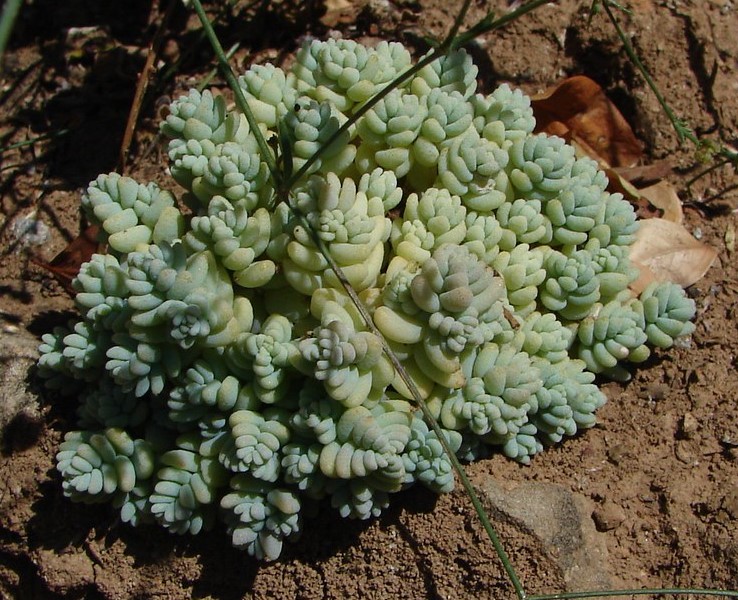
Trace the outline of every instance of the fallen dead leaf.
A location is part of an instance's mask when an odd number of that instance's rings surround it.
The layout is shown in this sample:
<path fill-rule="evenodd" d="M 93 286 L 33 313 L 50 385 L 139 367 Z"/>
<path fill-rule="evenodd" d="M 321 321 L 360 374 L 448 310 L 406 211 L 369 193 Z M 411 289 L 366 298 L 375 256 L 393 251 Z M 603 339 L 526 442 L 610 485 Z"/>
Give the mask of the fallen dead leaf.
<path fill-rule="evenodd" d="M 640 190 L 640 195 L 647 200 L 650 204 L 663 212 L 662 218 L 678 224 L 682 223 L 683 217 L 682 204 L 673 186 L 668 181 L 662 181 L 658 183 Z"/>
<path fill-rule="evenodd" d="M 663 179 L 672 173 L 673 169 L 671 163 L 667 160 L 663 160 L 647 165 L 641 165 L 633 167 L 618 167 L 611 169 L 619 176 L 625 179 L 635 185 L 645 185 L 655 183 Z"/>
<path fill-rule="evenodd" d="M 82 264 L 89 261 L 94 253 L 98 251 L 99 245 L 97 237 L 100 228 L 96 225 L 90 225 L 76 238 L 69 243 L 52 261 L 48 263 L 31 257 L 32 262 L 51 272 L 60 284 L 72 297 L 77 293 L 72 286 L 72 282 L 78 273 Z"/>
<path fill-rule="evenodd" d="M 660 218 L 641 220 L 635 244 L 631 247 L 630 258 L 640 270 L 640 277 L 629 287 L 638 295 L 653 281 L 670 281 L 686 288 L 701 279 L 718 256 L 715 249 L 695 239 L 682 225 Z"/>
<path fill-rule="evenodd" d="M 620 174 L 616 169 L 610 168 L 605 168 L 604 170 L 608 178 L 609 182 L 607 189 L 610 193 L 621 193 L 627 201 L 637 204 L 641 197 L 640 191 L 637 188 L 631 181 Z"/>
<path fill-rule="evenodd" d="M 574 76 L 532 98 L 532 105 L 537 122 L 536 131 L 558 135 L 569 141 L 575 141 L 604 166 L 619 167 L 633 167 L 642 156 L 642 147 L 627 122 L 597 83 L 585 76 Z"/>

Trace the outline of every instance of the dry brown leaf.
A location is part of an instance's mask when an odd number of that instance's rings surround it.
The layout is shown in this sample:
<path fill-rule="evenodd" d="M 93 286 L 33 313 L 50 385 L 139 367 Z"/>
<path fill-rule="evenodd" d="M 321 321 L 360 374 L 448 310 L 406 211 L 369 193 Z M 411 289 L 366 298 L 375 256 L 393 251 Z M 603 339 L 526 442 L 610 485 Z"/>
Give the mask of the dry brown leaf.
<path fill-rule="evenodd" d="M 631 167 L 637 163 L 642 153 L 641 145 L 623 116 L 609 100 L 598 84 L 584 76 L 576 76 L 566 80 L 532 99 L 532 104 L 537 123 L 536 130 L 561 136 L 568 140 L 574 140 L 594 154 L 591 156 L 607 166 L 618 167 Z"/>
<path fill-rule="evenodd" d="M 648 201 L 653 206 L 663 212 L 662 218 L 678 224 L 682 223 L 683 217 L 682 204 L 673 186 L 668 181 L 662 181 L 658 183 L 640 190 L 640 195 Z"/>
<path fill-rule="evenodd" d="M 604 171 L 608 178 L 609 182 L 607 189 L 610 193 L 621 193 L 628 202 L 637 204 L 641 197 L 639 190 L 626 178 L 620 175 L 618 171 L 612 168 L 605 168 Z"/>
<path fill-rule="evenodd" d="M 637 238 L 630 251 L 630 258 L 640 270 L 640 276 L 630 287 L 638 295 L 651 281 L 670 281 L 685 287 L 693 284 L 702 278 L 717 257 L 717 253 L 715 249 L 695 239 L 682 225 L 664 219 L 654 218 L 641 221 L 637 234 Z"/>
<path fill-rule="evenodd" d="M 663 179 L 672 173 L 672 166 L 669 160 L 663 160 L 647 165 L 641 165 L 633 167 L 619 167 L 612 169 L 617 175 L 636 185 L 645 185 L 657 182 Z"/>
<path fill-rule="evenodd" d="M 608 177 L 608 182 L 607 191 L 611 193 L 620 193 L 634 208 L 638 219 L 642 220 L 646 219 L 659 218 L 663 216 L 663 212 L 642 196 L 640 190 L 629 180 L 621 175 L 620 171 L 612 168 L 603 169 Z"/>
<path fill-rule="evenodd" d="M 72 286 L 72 282 L 78 273 L 82 264 L 90 260 L 93 254 L 98 251 L 99 245 L 97 238 L 99 230 L 98 225 L 90 225 L 73 240 L 49 263 L 31 257 L 32 262 L 50 271 L 62 286 L 73 297 L 77 293 Z"/>

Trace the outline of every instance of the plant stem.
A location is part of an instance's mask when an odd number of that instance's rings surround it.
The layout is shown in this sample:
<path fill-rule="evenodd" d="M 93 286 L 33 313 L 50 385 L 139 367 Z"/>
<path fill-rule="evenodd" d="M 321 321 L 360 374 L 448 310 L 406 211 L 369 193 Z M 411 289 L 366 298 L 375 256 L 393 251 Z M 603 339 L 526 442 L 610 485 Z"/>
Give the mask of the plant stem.
<path fill-rule="evenodd" d="M 20 8 L 23 0 L 6 0 L 0 16 L 0 73 L 2 70 L 2 60 Z"/>
<path fill-rule="evenodd" d="M 281 174 L 278 169 L 275 158 L 264 137 L 234 73 L 229 64 L 224 51 L 202 6 L 200 0 L 190 0 L 201 22 L 206 35 L 216 55 L 219 66 L 227 83 L 234 93 L 237 106 L 245 115 L 252 133 L 256 139 L 262 159 L 267 165 L 275 185 L 275 189 L 279 189 L 281 185 Z"/>
<path fill-rule="evenodd" d="M 455 19 L 441 46 L 442 47 L 446 44 L 450 45 L 456 38 L 458 32 L 465 18 L 472 0 L 465 0 L 465 1 Z"/>
<path fill-rule="evenodd" d="M 571 600 L 591 598 L 629 596 L 652 596 L 669 594 L 676 595 L 693 595 L 712 596 L 734 598 L 738 598 L 738 591 L 694 588 L 640 588 L 636 589 L 632 589 L 597 591 L 571 592 L 564 593 L 532 595 L 528 596 L 527 600 Z"/>
<path fill-rule="evenodd" d="M 0 149 L 0 155 L 1 155 L 10 150 L 27 146 L 35 145 L 37 143 L 48 139 L 52 139 L 63 136 L 69 133 L 70 129 L 62 129 L 42 134 L 36 137 L 11 144 Z"/>
<path fill-rule="evenodd" d="M 656 85 L 650 74 L 635 51 L 630 41 L 617 20 L 611 9 L 611 0 L 603 0 L 601 5 L 605 11 L 609 19 L 613 25 L 628 57 L 640 72 L 649 87 L 654 94 L 662 109 L 669 119 L 681 144 L 687 139 L 699 146 L 700 142 L 684 121 L 676 116 Z"/>
<path fill-rule="evenodd" d="M 685 184 L 688 190 L 691 190 L 691 186 L 698 180 L 712 172 L 731 162 L 736 160 L 736 158 L 725 157 L 721 161 L 716 162 L 702 170 L 696 175 L 689 179 Z"/>
<path fill-rule="evenodd" d="M 331 144 L 346 132 L 364 115 L 391 92 L 426 66 L 445 54 L 451 49 L 461 46 L 482 33 L 497 29 L 544 4 L 559 1 L 557 0 L 534 0 L 505 15 L 494 21 L 490 21 L 491 13 L 486 16 L 466 32 L 456 37 L 455 33 L 461 25 L 471 0 L 466 0 L 449 33 L 438 47 L 434 48 L 424 57 L 393 80 L 387 84 L 357 110 L 302 166 L 295 174 L 284 182 L 285 186 L 289 189 L 306 174 L 311 166 L 318 160 Z"/>
<path fill-rule="evenodd" d="M 545 4 L 555 4 L 560 0 L 532 0 L 507 13 L 499 18 L 494 20 L 490 20 L 490 15 L 481 20 L 475 25 L 465 32 L 459 35 L 454 44 L 455 47 L 463 45 L 471 41 L 480 35 L 500 28 Z"/>
<path fill-rule="evenodd" d="M 218 68 L 214 68 L 208 74 L 196 87 L 197 90 L 201 92 L 208 86 L 217 73 Z M 231 60 L 230 59 L 240 47 L 240 42 L 235 42 L 228 50 L 225 55 L 227 60 Z"/>

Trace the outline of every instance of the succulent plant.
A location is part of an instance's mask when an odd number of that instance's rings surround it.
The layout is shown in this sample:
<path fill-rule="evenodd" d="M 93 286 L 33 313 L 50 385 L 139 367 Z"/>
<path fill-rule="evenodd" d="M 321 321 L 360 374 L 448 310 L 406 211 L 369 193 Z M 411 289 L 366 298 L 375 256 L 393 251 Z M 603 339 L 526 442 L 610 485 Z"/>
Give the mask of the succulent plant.
<path fill-rule="evenodd" d="M 637 273 L 627 256 L 638 225 L 633 208 L 619 195 L 606 192 L 607 177 L 560 138 L 535 133 L 529 98 L 505 85 L 486 95 L 476 91 L 476 68 L 465 51 L 456 51 L 427 65 L 387 94 L 330 144 L 285 197 L 276 185 L 246 117 L 209 92 L 192 91 L 173 102 L 161 129 L 169 139 L 170 175 L 185 190 L 179 195 L 114 174 L 98 176 L 83 195 L 82 206 L 109 249 L 83 265 L 74 283 L 80 319 L 43 336 L 38 370 L 51 388 L 71 391 L 80 397 L 79 430 L 68 433 L 56 458 L 64 493 L 77 502 L 111 502 L 132 525 L 153 521 L 173 532 L 194 534 L 222 520 L 236 545 L 258 558 L 273 560 L 301 532 L 302 506 L 307 500 L 328 499 L 342 516 L 363 519 L 381 514 L 392 494 L 419 482 L 439 494 L 454 488 L 454 474 L 442 441 L 463 460 L 473 460 L 496 448 L 524 464 L 544 448 L 595 424 L 595 412 L 605 401 L 594 374 L 627 377 L 623 363 L 644 361 L 653 346 L 664 349 L 693 330 L 694 303 L 677 284 L 652 284 L 637 298 L 627 288 Z M 253 66 L 238 80 L 263 136 L 279 142 L 281 164 L 294 174 L 375 94 L 412 64 L 409 52 L 400 44 L 382 42 L 372 49 L 343 39 L 305 44 L 289 72 L 270 65 Z M 413 393 L 384 352 L 388 346 L 401 362 L 441 427 L 436 431 L 424 420 Z M 366 309 L 360 312 L 342 286 L 345 277 Z"/>

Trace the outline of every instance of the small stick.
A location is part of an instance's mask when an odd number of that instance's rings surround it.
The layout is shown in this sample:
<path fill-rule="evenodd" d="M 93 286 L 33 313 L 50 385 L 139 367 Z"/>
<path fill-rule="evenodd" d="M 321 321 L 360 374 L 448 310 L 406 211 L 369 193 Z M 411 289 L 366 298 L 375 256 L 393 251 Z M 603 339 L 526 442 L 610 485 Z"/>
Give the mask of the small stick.
<path fill-rule="evenodd" d="M 138 119 L 149 82 L 160 47 L 166 26 L 173 12 L 176 0 L 170 0 L 165 13 L 149 45 L 145 64 L 139 76 L 131 108 L 126 125 L 119 154 L 118 172 L 125 174 L 128 155 Z M 156 10 L 156 2 L 152 2 L 151 12 L 152 18 Z"/>

